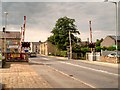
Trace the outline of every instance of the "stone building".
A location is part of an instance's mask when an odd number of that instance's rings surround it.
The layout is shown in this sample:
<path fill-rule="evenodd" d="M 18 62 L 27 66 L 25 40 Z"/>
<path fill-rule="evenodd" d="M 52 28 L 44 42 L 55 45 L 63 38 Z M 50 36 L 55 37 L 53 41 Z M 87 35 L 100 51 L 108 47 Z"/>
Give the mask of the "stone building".
<path fill-rule="evenodd" d="M 55 54 L 60 50 L 57 49 L 55 45 L 54 45 L 50 42 L 48 41 L 44 41 L 46 42 L 42 42 L 40 45 L 40 54 L 47 55 L 51 55 L 49 54 L 53 55 L 57 55 Z"/>
<path fill-rule="evenodd" d="M 101 47 L 106 47 L 115 46 L 116 44 L 116 36 L 107 36 L 101 43 Z M 120 46 L 120 36 L 117 36 L 117 45 Z"/>
<path fill-rule="evenodd" d="M 6 32 L 6 33 L 3 33 L 2 31 L 0 31 L 0 49 L 1 51 L 4 51 L 5 49 L 4 48 L 6 48 L 6 50 L 7 52 L 12 52 L 12 51 L 15 52 L 15 51 L 18 51 L 19 48 L 19 45 L 20 45 L 21 35 L 20 35 L 20 32 Z M 4 49 L 4 50 L 3 49 Z"/>
<path fill-rule="evenodd" d="M 36 52 L 38 55 L 40 52 L 40 47 L 41 41 L 37 42 L 32 42 L 30 43 L 31 51 L 32 52 Z"/>

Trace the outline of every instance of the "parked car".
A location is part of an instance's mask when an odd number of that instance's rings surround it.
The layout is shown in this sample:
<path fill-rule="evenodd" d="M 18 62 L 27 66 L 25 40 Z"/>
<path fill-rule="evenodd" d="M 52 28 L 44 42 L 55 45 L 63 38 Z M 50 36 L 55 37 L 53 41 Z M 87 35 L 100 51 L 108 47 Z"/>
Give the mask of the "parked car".
<path fill-rule="evenodd" d="M 37 53 L 35 52 L 30 52 L 29 56 L 30 54 L 30 57 L 37 57 Z"/>
<path fill-rule="evenodd" d="M 111 53 L 111 54 L 106 55 L 109 57 L 120 57 L 120 54 L 115 53 Z"/>

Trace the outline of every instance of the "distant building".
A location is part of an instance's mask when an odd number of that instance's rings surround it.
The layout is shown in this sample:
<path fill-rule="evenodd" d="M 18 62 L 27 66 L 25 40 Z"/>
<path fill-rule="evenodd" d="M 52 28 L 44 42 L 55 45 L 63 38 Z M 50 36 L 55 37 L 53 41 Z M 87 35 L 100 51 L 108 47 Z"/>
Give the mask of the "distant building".
<path fill-rule="evenodd" d="M 101 47 L 106 47 L 115 46 L 116 44 L 116 36 L 108 36 L 104 39 L 103 40 L 101 43 Z M 120 36 L 117 36 L 117 45 L 120 46 Z"/>
<path fill-rule="evenodd" d="M 41 42 L 32 42 L 30 43 L 31 51 L 31 52 L 35 52 L 39 54 L 40 52 L 40 46 Z"/>
<path fill-rule="evenodd" d="M 3 51 L 4 47 L 3 48 L 4 44 L 2 43 L 5 43 L 5 47 L 7 52 L 14 52 L 18 51 L 20 43 L 21 37 L 20 32 L 7 32 L 4 34 L 1 30 L 0 32 L 0 50 Z M 5 39 L 4 40 L 4 38 L 5 38 Z M 5 41 L 7 42 L 4 42 Z"/>
<path fill-rule="evenodd" d="M 46 55 L 53 54 L 51 55 L 56 55 L 57 51 L 58 51 L 57 47 L 50 42 L 48 41 L 44 42 L 43 41 L 40 45 L 40 54 Z"/>
<path fill-rule="evenodd" d="M 89 42 L 87 41 L 82 41 L 82 43 L 81 41 L 79 45 L 82 46 L 88 46 Z"/>

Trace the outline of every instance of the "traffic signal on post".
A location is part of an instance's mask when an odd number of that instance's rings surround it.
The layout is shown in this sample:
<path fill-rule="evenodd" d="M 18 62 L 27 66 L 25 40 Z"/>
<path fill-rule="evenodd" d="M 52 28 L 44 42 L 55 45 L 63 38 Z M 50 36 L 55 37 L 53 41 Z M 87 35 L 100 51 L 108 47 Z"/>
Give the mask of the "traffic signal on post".
<path fill-rule="evenodd" d="M 3 27 L 3 32 L 5 32 L 5 27 Z"/>
<path fill-rule="evenodd" d="M 30 47 L 30 42 L 22 42 L 22 47 Z"/>
<path fill-rule="evenodd" d="M 88 47 L 89 45 L 89 48 L 95 48 L 95 43 L 89 43 Z"/>

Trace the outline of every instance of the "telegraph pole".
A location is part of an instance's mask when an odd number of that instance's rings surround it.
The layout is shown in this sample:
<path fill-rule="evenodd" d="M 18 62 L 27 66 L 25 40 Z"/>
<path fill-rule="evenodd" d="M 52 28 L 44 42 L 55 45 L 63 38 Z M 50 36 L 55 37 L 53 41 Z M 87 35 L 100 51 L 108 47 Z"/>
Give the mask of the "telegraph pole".
<path fill-rule="evenodd" d="M 70 59 L 72 59 L 72 50 L 71 39 L 71 35 L 70 34 L 71 34 L 69 29 L 69 37 L 70 47 Z"/>

